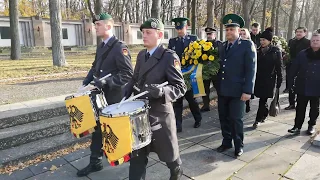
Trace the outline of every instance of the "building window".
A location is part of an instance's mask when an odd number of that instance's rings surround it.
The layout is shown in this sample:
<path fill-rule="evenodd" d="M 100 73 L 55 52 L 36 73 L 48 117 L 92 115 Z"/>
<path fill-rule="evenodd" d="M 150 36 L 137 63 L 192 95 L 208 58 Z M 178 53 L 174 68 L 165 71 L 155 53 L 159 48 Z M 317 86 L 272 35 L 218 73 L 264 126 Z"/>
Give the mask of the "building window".
<path fill-rule="evenodd" d="M 141 31 L 137 31 L 137 39 L 142 39 L 142 32 Z"/>
<path fill-rule="evenodd" d="M 0 35 L 1 39 L 11 39 L 10 31 L 10 27 L 0 27 Z"/>
<path fill-rule="evenodd" d="M 170 39 L 168 38 L 169 34 L 168 36 L 168 31 L 164 31 L 164 39 Z"/>
<path fill-rule="evenodd" d="M 63 28 L 62 31 L 63 40 L 64 39 L 68 39 L 68 33 L 67 28 Z"/>

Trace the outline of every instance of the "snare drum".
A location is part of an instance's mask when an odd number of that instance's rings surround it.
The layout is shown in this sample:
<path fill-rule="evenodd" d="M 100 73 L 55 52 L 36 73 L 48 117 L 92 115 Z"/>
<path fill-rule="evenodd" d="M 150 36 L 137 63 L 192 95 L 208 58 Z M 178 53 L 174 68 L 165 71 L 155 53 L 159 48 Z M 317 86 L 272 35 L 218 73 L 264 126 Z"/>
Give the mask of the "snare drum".
<path fill-rule="evenodd" d="M 140 149 L 150 144 L 151 142 L 152 134 L 148 114 L 148 107 L 146 101 L 141 101 L 137 100 L 123 103 L 119 108 L 117 108 L 119 103 L 108 106 L 102 110 L 100 118 L 101 127 L 103 139 L 103 149 L 108 160 L 111 165 L 115 166 L 123 163 L 129 161 L 132 151 Z"/>
<path fill-rule="evenodd" d="M 106 107 L 107 103 L 103 94 L 100 90 L 95 89 L 93 90 L 82 93 L 79 93 L 65 98 L 66 107 L 69 114 L 71 130 L 71 132 L 75 137 L 80 138 L 94 132 L 94 128 L 97 124 L 96 121 L 99 121 L 99 111 L 104 108 Z"/>

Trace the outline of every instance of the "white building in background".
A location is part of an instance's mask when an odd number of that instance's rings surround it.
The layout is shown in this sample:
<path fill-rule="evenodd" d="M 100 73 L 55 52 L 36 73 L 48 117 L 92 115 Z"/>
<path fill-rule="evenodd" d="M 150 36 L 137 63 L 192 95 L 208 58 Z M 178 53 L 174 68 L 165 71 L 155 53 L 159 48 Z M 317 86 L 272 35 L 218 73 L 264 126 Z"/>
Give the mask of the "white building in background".
<path fill-rule="evenodd" d="M 37 17 L 20 17 L 19 20 L 19 26 L 20 42 L 21 46 L 25 46 L 30 47 L 38 46 L 51 47 L 51 35 L 50 20 Z M 62 36 L 63 40 L 62 42 L 64 46 L 81 46 L 96 45 L 96 35 L 93 23 L 88 19 L 84 20 L 66 20 L 62 22 Z M 140 31 L 140 24 L 116 23 L 114 29 L 114 33 L 119 39 L 124 41 L 128 44 L 143 44 L 142 35 Z M 9 17 L 0 16 L 0 47 L 9 47 L 11 43 L 10 36 L 10 28 Z M 174 26 L 170 25 L 166 25 L 165 30 L 163 43 L 168 43 L 170 38 L 176 36 L 176 32 Z M 196 31 L 199 38 L 205 38 L 204 28 Z M 188 29 L 188 33 L 191 33 L 191 29 Z"/>

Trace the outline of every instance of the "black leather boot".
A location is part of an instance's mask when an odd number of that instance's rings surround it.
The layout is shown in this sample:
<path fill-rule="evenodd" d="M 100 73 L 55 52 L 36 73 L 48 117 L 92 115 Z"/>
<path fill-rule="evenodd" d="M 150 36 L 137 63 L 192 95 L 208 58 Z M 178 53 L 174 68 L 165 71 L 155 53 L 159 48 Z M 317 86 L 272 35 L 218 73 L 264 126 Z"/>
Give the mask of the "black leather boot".
<path fill-rule="evenodd" d="M 94 172 L 96 172 L 102 170 L 103 168 L 102 160 L 98 159 L 99 160 L 90 161 L 90 162 L 86 167 L 82 169 L 77 172 L 77 176 L 80 177 L 86 176 L 91 173 Z"/>
<path fill-rule="evenodd" d="M 176 168 L 170 169 L 170 180 L 180 180 L 183 174 L 183 170 L 182 170 L 181 166 L 177 166 Z"/>

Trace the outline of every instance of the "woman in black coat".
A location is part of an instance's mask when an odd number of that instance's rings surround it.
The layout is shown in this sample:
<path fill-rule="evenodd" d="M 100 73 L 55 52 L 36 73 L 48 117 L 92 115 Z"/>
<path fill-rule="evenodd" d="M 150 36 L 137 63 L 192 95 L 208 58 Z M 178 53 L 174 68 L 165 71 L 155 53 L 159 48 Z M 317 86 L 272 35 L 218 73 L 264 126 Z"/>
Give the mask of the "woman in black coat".
<path fill-rule="evenodd" d="M 255 84 L 254 95 L 260 98 L 259 103 L 259 108 L 256 116 L 256 120 L 252 127 L 257 128 L 260 123 L 265 121 L 268 115 L 268 106 L 267 102 L 268 98 L 273 98 L 275 86 L 278 88 L 280 88 L 282 81 L 282 72 L 281 68 L 282 66 L 281 62 L 282 57 L 281 56 L 281 52 L 279 48 L 272 45 L 271 43 L 273 35 L 272 28 L 267 28 L 261 35 L 260 39 L 261 45 L 257 52 L 257 70 Z"/>

